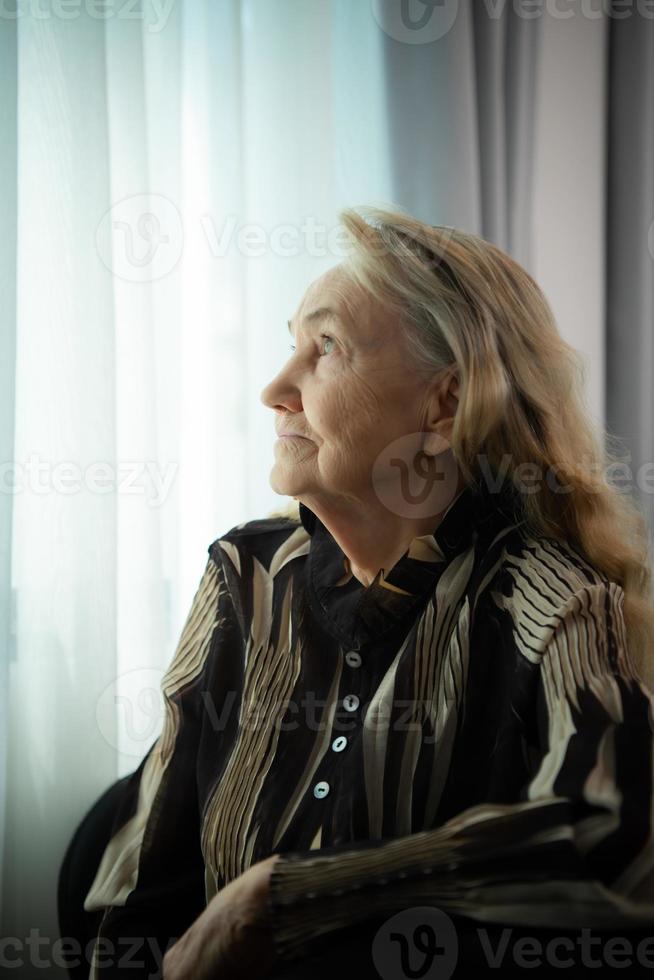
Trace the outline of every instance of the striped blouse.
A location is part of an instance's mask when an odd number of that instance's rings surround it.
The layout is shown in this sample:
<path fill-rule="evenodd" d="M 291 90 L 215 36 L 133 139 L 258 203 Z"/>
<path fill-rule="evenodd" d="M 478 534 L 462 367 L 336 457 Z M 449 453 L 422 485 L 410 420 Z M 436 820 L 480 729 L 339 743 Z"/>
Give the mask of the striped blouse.
<path fill-rule="evenodd" d="M 97 937 L 154 936 L 163 945 L 182 934 L 221 887 L 273 852 L 283 855 L 272 870 L 269 906 L 279 960 L 293 962 L 352 924 L 424 904 L 484 922 L 547 927 L 621 927 L 654 923 L 653 702 L 627 651 L 622 588 L 601 575 L 576 548 L 551 538 L 531 538 L 506 494 L 484 486 L 459 492 L 433 533 L 415 537 L 396 566 L 366 587 L 351 574 L 345 554 L 316 515 L 300 503 L 298 517 L 269 517 L 240 524 L 214 541 L 178 645 L 162 682 L 166 716 L 161 734 L 127 782 L 124 797 L 84 908 L 104 913 Z M 92 965 L 91 977 L 110 975 Z"/>

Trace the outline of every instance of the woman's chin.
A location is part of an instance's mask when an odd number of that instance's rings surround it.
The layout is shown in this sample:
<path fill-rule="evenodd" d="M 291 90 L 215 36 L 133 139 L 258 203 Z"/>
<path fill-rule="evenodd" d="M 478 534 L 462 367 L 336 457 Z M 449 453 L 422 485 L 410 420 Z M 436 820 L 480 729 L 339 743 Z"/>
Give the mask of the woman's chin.
<path fill-rule="evenodd" d="M 282 496 L 296 497 L 306 492 L 309 488 L 309 481 L 301 478 L 298 472 L 293 472 L 291 468 L 274 465 L 270 474 L 269 481 L 271 487 L 274 492 Z"/>

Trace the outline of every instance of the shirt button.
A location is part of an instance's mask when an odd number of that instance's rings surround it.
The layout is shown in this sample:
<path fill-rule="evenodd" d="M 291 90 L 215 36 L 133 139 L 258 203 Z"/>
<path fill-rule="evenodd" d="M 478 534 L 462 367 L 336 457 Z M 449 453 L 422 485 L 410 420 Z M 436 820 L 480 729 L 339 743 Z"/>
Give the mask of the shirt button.
<path fill-rule="evenodd" d="M 345 656 L 346 663 L 351 667 L 357 668 L 361 665 L 362 661 L 361 656 L 357 652 L 353 651 L 348 651 Z"/>
<path fill-rule="evenodd" d="M 337 752 L 341 752 L 345 747 L 347 743 L 347 738 L 344 736 L 339 736 L 333 741 L 332 746 L 333 751 Z"/>
<path fill-rule="evenodd" d="M 352 694 L 347 694 L 343 699 L 343 704 L 346 710 L 351 712 L 356 710 L 359 705 L 359 699 L 356 695 Z"/>
<path fill-rule="evenodd" d="M 315 797 L 319 799 L 325 797 L 328 793 L 330 788 L 328 782 L 324 781 L 319 781 L 314 787 L 313 792 Z"/>

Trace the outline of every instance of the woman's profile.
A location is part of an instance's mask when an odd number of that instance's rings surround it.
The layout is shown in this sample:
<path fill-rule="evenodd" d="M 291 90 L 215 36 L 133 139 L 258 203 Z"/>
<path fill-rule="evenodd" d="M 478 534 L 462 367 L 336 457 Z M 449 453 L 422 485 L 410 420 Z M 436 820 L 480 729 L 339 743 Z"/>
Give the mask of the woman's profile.
<path fill-rule="evenodd" d="M 649 529 L 635 501 L 609 479 L 616 445 L 587 413 L 581 357 L 561 336 L 542 290 L 519 264 L 491 243 L 456 228 L 426 225 L 397 208 L 367 207 L 340 212 L 352 248 L 347 257 L 310 284 L 289 322 L 289 357 L 261 393 L 277 432 L 270 486 L 292 504 L 266 517 L 241 523 L 212 541 L 193 604 L 162 685 L 166 709 L 163 732 L 121 790 L 110 833 L 83 906 L 99 920 L 91 978 L 112 977 L 122 937 L 140 937 L 140 959 L 162 961 L 166 978 L 263 977 L 321 956 L 364 929 L 370 973 L 409 954 L 388 936 L 405 928 L 409 947 L 419 909 L 432 908 L 453 924 L 511 925 L 525 930 L 654 930 L 652 660 L 653 629 Z"/>

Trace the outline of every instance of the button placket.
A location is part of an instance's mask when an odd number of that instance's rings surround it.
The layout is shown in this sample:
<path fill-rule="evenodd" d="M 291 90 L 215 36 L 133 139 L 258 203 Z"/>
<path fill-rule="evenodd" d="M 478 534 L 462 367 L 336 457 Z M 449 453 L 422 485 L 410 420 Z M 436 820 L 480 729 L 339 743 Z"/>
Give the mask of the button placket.
<path fill-rule="evenodd" d="M 346 711 L 351 712 L 356 711 L 360 703 L 360 698 L 355 694 L 351 693 L 344 696 L 341 702 Z M 357 651 L 347 651 L 345 654 L 345 661 L 348 666 L 354 669 L 360 668 L 363 659 Z M 332 741 L 332 751 L 339 752 L 343 751 L 349 741 L 346 736 L 342 735 Z"/>
<path fill-rule="evenodd" d="M 356 694 L 350 693 L 344 696 L 341 702 L 346 711 L 352 713 L 356 711 L 360 704 L 360 699 Z M 330 791 L 330 784 L 325 780 L 321 780 L 313 786 L 313 794 L 316 799 L 322 799 L 327 796 Z M 360 667 L 362 663 L 362 659 L 360 655 L 357 651 L 347 651 L 345 654 L 345 662 L 351 668 L 356 669 Z M 348 743 L 347 736 L 340 735 L 332 741 L 331 746 L 333 752 L 338 753 L 342 752 L 346 747 Z"/>

